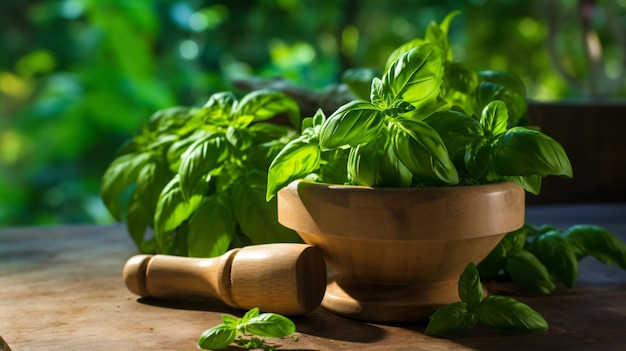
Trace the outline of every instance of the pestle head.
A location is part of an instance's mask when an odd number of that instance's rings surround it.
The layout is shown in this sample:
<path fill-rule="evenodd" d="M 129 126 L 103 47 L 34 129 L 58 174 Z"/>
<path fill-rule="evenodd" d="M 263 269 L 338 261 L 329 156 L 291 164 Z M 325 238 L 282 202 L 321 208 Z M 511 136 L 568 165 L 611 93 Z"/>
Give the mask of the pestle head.
<path fill-rule="evenodd" d="M 137 295 L 143 297 L 148 297 L 151 295 L 148 291 L 146 283 L 147 267 L 150 260 L 153 256 L 151 255 L 137 255 L 130 258 L 125 264 L 123 271 L 123 279 L 128 290 Z"/>

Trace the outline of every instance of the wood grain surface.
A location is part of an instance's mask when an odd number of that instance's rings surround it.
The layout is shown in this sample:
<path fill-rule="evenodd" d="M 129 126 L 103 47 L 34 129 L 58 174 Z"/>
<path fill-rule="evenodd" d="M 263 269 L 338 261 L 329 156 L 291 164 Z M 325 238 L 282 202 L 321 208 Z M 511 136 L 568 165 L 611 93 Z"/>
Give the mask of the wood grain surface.
<path fill-rule="evenodd" d="M 126 289 L 122 280 L 122 266 L 136 251 L 123 226 L 78 225 L 44 228 L 8 228 L 0 230 L 0 335 L 14 351 L 31 350 L 196 350 L 196 340 L 203 331 L 219 323 L 222 312 L 241 317 L 242 313 L 216 300 L 173 302 L 138 298 Z M 542 313 L 551 326 L 548 332 L 529 335 L 502 335 L 483 328 L 448 339 L 432 338 L 423 334 L 425 323 L 392 326 L 363 323 L 336 316 L 321 308 L 308 315 L 295 318 L 298 342 L 290 338 L 269 340 L 281 346 L 279 350 L 574 350 L 623 350 L 626 337 L 626 272 L 588 258 L 582 261 L 578 284 L 574 289 L 560 288 L 550 297 L 522 293 L 507 283 L 490 284 L 489 288 L 499 293 L 511 295 Z M 536 224 L 547 222 L 562 228 L 576 223 L 587 223 L 605 226 L 626 241 L 626 203 L 530 207 L 526 216 Z"/>

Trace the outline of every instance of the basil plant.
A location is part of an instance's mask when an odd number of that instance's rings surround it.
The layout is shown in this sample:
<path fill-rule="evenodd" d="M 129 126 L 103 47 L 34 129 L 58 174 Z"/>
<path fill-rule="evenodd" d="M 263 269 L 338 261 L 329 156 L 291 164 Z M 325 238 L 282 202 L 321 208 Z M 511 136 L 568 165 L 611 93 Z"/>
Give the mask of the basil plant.
<path fill-rule="evenodd" d="M 275 242 L 300 242 L 296 233 L 280 225 L 277 220 L 276 202 L 265 202 L 268 165 L 277 154 L 297 133 L 295 128 L 265 122 L 278 114 L 287 115 L 295 127 L 300 125 L 300 110 L 295 101 L 281 92 L 257 90 L 238 99 L 231 92 L 215 93 L 201 108 L 183 107 L 171 108 L 156 112 L 144 127 L 141 133 L 126 143 L 104 173 L 101 186 L 101 196 L 110 213 L 118 220 L 125 219 L 128 232 L 140 251 L 146 253 L 155 252 L 188 256 L 209 257 L 220 255 L 232 247 Z M 128 199 L 125 210 L 121 207 L 124 197 Z"/>
<path fill-rule="evenodd" d="M 399 47 L 390 55 L 382 77 L 356 72 L 344 76 L 358 98 L 340 107 L 328 117 L 320 110 L 312 117 L 304 119 L 300 136 L 289 142 L 270 164 L 266 199 L 271 200 L 279 190 L 294 180 L 303 178 L 319 182 L 382 187 L 447 186 L 482 184 L 503 181 L 514 181 L 530 192 L 537 194 L 540 190 L 542 178 L 549 175 L 572 177 L 571 163 L 561 145 L 535 128 L 520 126 L 526 119 L 526 90 L 522 81 L 510 73 L 491 71 L 476 71 L 461 63 L 453 61 L 447 34 L 450 22 L 457 12 L 447 16 L 440 24 L 432 23 L 428 28 L 424 38 L 418 38 Z"/>

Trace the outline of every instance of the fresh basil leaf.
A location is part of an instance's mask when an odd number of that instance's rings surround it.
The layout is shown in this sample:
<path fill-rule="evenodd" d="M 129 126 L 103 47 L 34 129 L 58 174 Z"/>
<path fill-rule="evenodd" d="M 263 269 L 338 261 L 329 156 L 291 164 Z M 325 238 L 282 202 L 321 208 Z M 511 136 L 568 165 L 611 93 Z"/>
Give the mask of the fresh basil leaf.
<path fill-rule="evenodd" d="M 324 123 L 326 121 L 326 117 L 322 109 L 320 108 L 319 107 L 316 111 L 315 115 L 313 117 L 313 127 L 321 127 Z"/>
<path fill-rule="evenodd" d="M 483 110 L 481 114 L 480 123 L 483 129 L 483 135 L 489 139 L 505 133 L 507 129 L 508 117 L 508 111 L 505 103 L 499 100 L 495 100 L 488 103 Z"/>
<path fill-rule="evenodd" d="M 468 303 L 468 308 L 472 310 L 478 307 L 483 297 L 483 290 L 478 270 L 474 263 L 469 263 L 461 275 L 458 285 L 458 292 L 462 302 Z"/>
<path fill-rule="evenodd" d="M 131 153 L 122 155 L 113 160 L 103 174 L 100 191 L 101 197 L 106 207 L 116 220 L 121 221 L 120 206 L 118 202 L 120 196 L 123 191 L 136 181 L 138 174 L 151 159 L 151 154 L 147 152 Z"/>
<path fill-rule="evenodd" d="M 156 249 L 156 243 L 154 239 L 150 240 L 145 239 L 147 229 L 152 223 L 157 205 L 159 196 L 162 190 L 169 182 L 173 176 L 172 172 L 168 169 L 167 165 L 162 162 L 155 161 L 147 164 L 139 173 L 135 189 L 131 197 L 126 213 L 126 226 L 129 233 L 141 253 L 153 253 Z"/>
<path fill-rule="evenodd" d="M 442 139 L 454 163 L 457 167 L 464 166 L 464 161 L 467 145 L 476 140 L 483 140 L 483 135 L 482 128 L 477 120 L 461 112 L 451 110 L 445 111 L 435 112 L 423 120 L 438 133 Z"/>
<path fill-rule="evenodd" d="M 241 175 L 232 185 L 230 191 L 230 195 L 232 203 L 232 207 L 242 232 L 250 239 L 253 244 L 261 244 L 277 242 L 301 242 L 301 240 L 295 232 L 283 226 L 278 222 L 277 215 L 277 199 L 266 201 L 266 192 L 267 176 L 264 172 L 257 170 L 252 170 Z"/>
<path fill-rule="evenodd" d="M 231 208 L 230 200 L 224 193 L 207 196 L 194 212 L 189 219 L 187 237 L 187 256 L 192 257 L 216 257 L 225 253 L 229 248 L 232 239 L 236 232 L 237 222 Z"/>
<path fill-rule="evenodd" d="M 405 101 L 397 101 L 389 108 L 384 111 L 385 115 L 392 117 L 397 117 L 415 110 L 415 107 L 411 104 Z"/>
<path fill-rule="evenodd" d="M 541 190 L 542 182 L 543 177 L 539 175 L 532 175 L 530 176 L 510 176 L 502 177 L 506 180 L 514 182 L 523 188 L 527 191 L 535 195 L 539 195 Z"/>
<path fill-rule="evenodd" d="M 456 169 L 450 159 L 446 148 L 438 133 L 432 128 L 422 121 L 417 120 L 397 119 L 391 124 L 390 135 L 391 140 L 394 151 L 399 160 L 412 172 L 414 177 L 421 180 L 438 184 L 457 184 L 459 180 Z"/>
<path fill-rule="evenodd" d="M 574 250 L 566 238 L 557 230 L 541 235 L 534 239 L 532 245 L 532 251 L 539 260 L 546 266 L 548 270 L 555 278 L 566 286 L 570 288 L 574 286 L 577 279 L 578 271 L 578 261 Z"/>
<path fill-rule="evenodd" d="M 535 256 L 530 252 L 526 250 L 518 250 L 508 253 L 506 263 L 505 269 L 514 281 L 521 287 L 527 290 L 544 294 L 550 294 L 555 290 L 555 286 L 545 265 Z"/>
<path fill-rule="evenodd" d="M 492 156 L 492 150 L 489 144 L 483 139 L 476 138 L 472 140 L 467 144 L 465 153 L 463 163 L 469 174 L 474 178 L 481 181 L 486 182 L 495 180 L 494 162 Z"/>
<path fill-rule="evenodd" d="M 385 66 L 385 70 L 388 70 L 391 65 L 401 56 L 405 54 L 415 48 L 421 45 L 428 44 L 427 40 L 423 38 L 415 38 L 405 43 L 398 47 L 391 53 L 387 59 Z"/>
<path fill-rule="evenodd" d="M 415 106 L 418 111 L 423 106 L 428 105 L 437 100 L 440 90 L 444 72 L 444 59 L 442 49 L 430 44 L 425 44 L 417 47 L 404 54 L 392 63 L 382 78 L 383 84 L 382 90 L 385 95 L 385 101 L 405 101 Z"/>
<path fill-rule="evenodd" d="M 154 216 L 154 211 L 151 212 L 143 206 L 141 199 L 136 190 L 135 190 L 130 199 L 126 213 L 126 228 L 131 238 L 140 252 L 146 254 L 157 252 L 157 246 L 155 238 L 150 239 L 146 238 L 146 232 L 152 223 Z"/>
<path fill-rule="evenodd" d="M 372 80 L 377 76 L 377 72 L 371 69 L 367 68 L 349 68 L 343 73 L 341 78 L 342 82 L 346 84 L 351 92 L 359 99 L 365 100 L 370 97 L 370 89 L 372 85 Z"/>
<path fill-rule="evenodd" d="M 510 129 L 501 135 L 493 150 L 493 156 L 497 169 L 498 174 L 506 176 L 529 176 L 536 175 L 540 176 L 557 175 L 572 178 L 572 170 L 570 162 L 562 146 L 552 138 L 538 131 L 521 127 L 515 127 Z"/>
<path fill-rule="evenodd" d="M 499 245 L 502 245 L 506 252 L 512 252 L 524 249 L 529 229 L 524 225 L 522 228 L 506 234 Z"/>
<path fill-rule="evenodd" d="M 279 314 L 271 313 L 263 313 L 249 319 L 246 324 L 245 327 L 246 332 L 256 335 L 265 337 L 278 338 L 287 336 L 293 334 L 296 330 L 295 324 L 289 319 Z"/>
<path fill-rule="evenodd" d="M 479 321 L 500 332 L 513 333 L 527 333 L 544 331 L 548 330 L 548 323 L 540 314 L 528 306 L 510 297 L 493 295 L 483 299 L 478 310 Z"/>
<path fill-rule="evenodd" d="M 198 182 L 190 195 L 187 199 L 183 198 L 180 186 L 180 179 L 179 175 L 175 175 L 173 179 L 166 185 L 160 195 L 157 207 L 155 211 L 154 228 L 156 240 L 162 253 L 168 254 L 172 252 L 173 248 L 170 241 L 165 237 L 172 232 L 186 220 L 194 212 L 201 202 L 206 193 L 208 186 L 208 182 Z"/>
<path fill-rule="evenodd" d="M 259 316 L 260 312 L 259 308 L 257 307 L 255 307 L 246 312 L 239 322 L 239 324 L 245 325 L 246 324 L 253 318 Z"/>
<path fill-rule="evenodd" d="M 197 342 L 198 347 L 204 349 L 212 350 L 221 349 L 225 348 L 233 342 L 237 334 L 237 330 L 230 327 L 224 324 L 221 324 L 217 326 L 207 330 L 202 334 Z"/>
<path fill-rule="evenodd" d="M 500 242 L 487 256 L 487 257 L 480 262 L 477 267 L 479 272 L 479 274 L 482 279 L 489 280 L 497 276 L 504 269 L 506 261 L 506 251 L 503 245 Z"/>
<path fill-rule="evenodd" d="M 448 84 L 449 88 L 461 92 L 466 95 L 470 95 L 475 91 L 479 84 L 479 77 L 477 72 L 466 64 L 459 62 L 447 62 L 445 67 L 446 79 L 444 82 Z"/>
<path fill-rule="evenodd" d="M 604 228 L 599 226 L 591 225 L 576 225 L 569 228 L 563 234 L 567 241 L 572 247 L 578 259 L 580 259 L 586 255 L 590 255 L 604 263 L 616 266 L 626 270 L 626 244 L 613 234 Z"/>
<path fill-rule="evenodd" d="M 385 98 L 383 83 L 381 79 L 377 77 L 374 77 L 371 83 L 371 92 L 369 98 L 372 104 L 378 109 L 383 110 L 387 108 L 390 101 L 386 101 Z"/>
<path fill-rule="evenodd" d="M 349 155 L 351 149 L 346 150 L 342 149 L 336 149 L 322 154 L 324 165 L 320 170 L 319 179 L 320 182 L 335 184 L 344 184 L 348 182 L 348 172 L 347 167 Z"/>
<path fill-rule="evenodd" d="M 300 129 L 300 110 L 297 102 L 284 93 L 270 90 L 263 89 L 253 91 L 244 96 L 236 105 L 235 112 L 236 116 L 243 116 L 248 115 L 253 117 L 250 122 L 255 121 L 256 122 L 266 120 L 281 114 L 286 114 L 294 127 Z"/>
<path fill-rule="evenodd" d="M 182 156 L 189 148 L 193 144 L 203 137 L 207 132 L 203 130 L 192 134 L 187 137 L 177 140 L 170 144 L 166 152 L 166 156 L 167 162 L 171 171 L 177 173 L 180 167 Z"/>
<path fill-rule="evenodd" d="M 447 305 L 445 305 L 436 310 L 429 318 L 429 322 L 425 330 L 426 335 L 438 336 L 452 334 L 463 330 L 468 327 L 471 312 L 468 311 L 468 304 L 464 302 L 458 302 Z"/>
<path fill-rule="evenodd" d="M 229 315 L 223 314 L 222 313 L 221 317 L 223 324 L 233 329 L 236 329 L 240 321 L 239 319 Z"/>
<path fill-rule="evenodd" d="M 219 92 L 212 95 L 204 106 L 198 111 L 194 117 L 194 119 L 198 119 L 203 125 L 220 126 L 228 126 L 232 121 L 234 107 L 237 103 L 237 99 L 232 92 Z"/>
<path fill-rule="evenodd" d="M 322 150 L 329 150 L 349 146 L 353 147 L 359 144 L 366 143 L 374 139 L 383 125 L 384 120 L 384 116 L 372 103 L 361 100 L 356 100 L 348 103 L 338 108 L 325 122 L 321 127 L 319 138 L 319 145 Z"/>
<path fill-rule="evenodd" d="M 228 148 L 226 138 L 217 132 L 206 139 L 201 139 L 191 145 L 187 151 L 183 154 L 179 170 L 180 178 L 180 187 L 183 197 L 187 199 L 197 183 L 211 171 L 219 166 L 228 156 Z"/>
<path fill-rule="evenodd" d="M 511 127 L 517 126 L 521 120 L 526 114 L 527 110 L 526 89 L 525 85 L 521 79 L 517 76 L 508 72 L 488 70 L 479 72 L 479 76 L 482 81 L 500 87 L 494 90 L 495 93 L 490 100 L 501 100 L 506 103 L 509 114 L 509 121 L 508 126 Z"/>
<path fill-rule="evenodd" d="M 389 137 L 388 133 L 385 129 L 375 140 L 366 144 L 362 144 L 350 150 L 347 164 L 349 177 L 355 183 L 359 185 L 385 187 L 406 187 L 410 186 L 412 179 L 412 174 L 404 164 L 397 158 L 389 141 Z"/>
<path fill-rule="evenodd" d="M 270 201 L 279 190 L 293 181 L 301 178 L 319 169 L 320 165 L 321 152 L 317 144 L 300 137 L 289 142 L 276 156 L 269 167 L 266 199 Z"/>

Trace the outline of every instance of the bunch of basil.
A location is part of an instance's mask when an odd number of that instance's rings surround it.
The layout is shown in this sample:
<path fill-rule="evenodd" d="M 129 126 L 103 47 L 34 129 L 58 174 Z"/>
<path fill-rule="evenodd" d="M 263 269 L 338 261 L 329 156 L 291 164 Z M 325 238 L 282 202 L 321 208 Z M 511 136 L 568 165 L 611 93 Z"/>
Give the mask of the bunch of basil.
<path fill-rule="evenodd" d="M 327 118 L 321 110 L 313 117 L 304 119 L 301 136 L 291 141 L 274 159 L 269 170 L 267 193 L 268 200 L 293 180 L 305 178 L 319 182 L 390 187 L 468 185 L 511 180 L 534 194 L 540 191 L 542 178 L 549 175 L 572 176 L 571 164 L 561 145 L 535 128 L 518 126 L 525 120 L 526 106 L 525 87 L 519 78 L 504 72 L 486 71 L 478 72 L 459 62 L 453 62 L 447 34 L 450 21 L 457 12 L 449 14 L 440 24 L 433 23 L 429 26 L 425 36 L 401 46 L 390 55 L 384 74 L 379 78 L 346 81 L 360 97 L 340 107 Z M 347 74 L 348 78 L 372 76 L 367 74 Z"/>
<path fill-rule="evenodd" d="M 153 115 L 141 133 L 127 142 L 104 173 L 101 186 L 101 196 L 106 206 L 117 220 L 125 219 L 128 231 L 141 252 L 156 252 L 189 256 L 208 257 L 220 255 L 231 247 L 274 242 L 300 242 L 298 235 L 277 223 L 276 202 L 265 202 L 267 169 L 272 159 L 297 133 L 293 128 L 265 122 L 276 115 L 285 114 L 296 127 L 300 125 L 299 107 L 295 101 L 283 93 L 265 90 L 259 90 L 247 94 L 239 100 L 231 92 L 215 93 L 202 108 L 178 107 L 159 111 Z M 120 205 L 126 195 L 130 197 L 125 212 Z"/>

